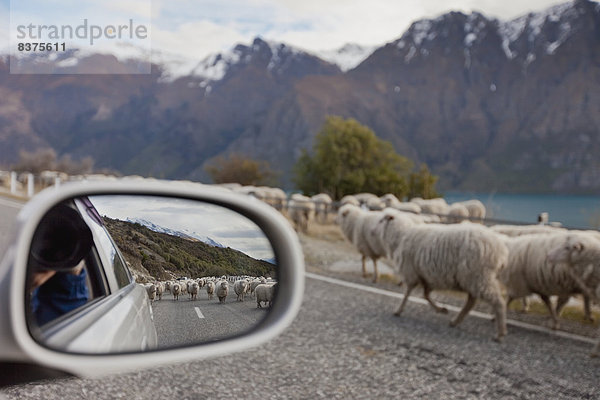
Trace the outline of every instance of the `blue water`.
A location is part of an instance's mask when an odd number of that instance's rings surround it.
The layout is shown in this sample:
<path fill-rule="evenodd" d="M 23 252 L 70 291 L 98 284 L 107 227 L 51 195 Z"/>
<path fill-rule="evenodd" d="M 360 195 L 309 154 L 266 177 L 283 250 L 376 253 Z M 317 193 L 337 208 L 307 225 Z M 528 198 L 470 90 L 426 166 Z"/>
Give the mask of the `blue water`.
<path fill-rule="evenodd" d="M 550 222 L 560 222 L 563 226 L 573 228 L 596 229 L 600 228 L 600 196 L 543 195 L 500 194 L 496 193 L 488 194 L 478 194 L 449 192 L 444 197 L 448 203 L 470 199 L 479 199 L 487 208 L 487 217 L 497 219 L 525 223 L 537 223 L 538 215 L 543 212 L 548 212 Z"/>

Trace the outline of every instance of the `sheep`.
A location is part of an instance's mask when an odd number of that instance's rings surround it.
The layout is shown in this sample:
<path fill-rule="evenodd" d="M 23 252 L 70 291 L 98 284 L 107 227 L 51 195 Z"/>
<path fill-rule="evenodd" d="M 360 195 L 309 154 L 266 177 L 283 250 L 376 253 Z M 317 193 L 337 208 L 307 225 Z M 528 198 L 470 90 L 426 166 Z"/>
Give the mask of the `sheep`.
<path fill-rule="evenodd" d="M 307 234 L 309 221 L 313 218 L 315 210 L 315 205 L 310 198 L 297 194 L 293 194 L 288 204 L 288 212 L 296 230 Z"/>
<path fill-rule="evenodd" d="M 259 278 L 257 278 L 253 280 L 250 284 L 251 290 L 251 294 L 254 295 L 256 287 L 261 284 L 266 283 L 266 279 L 263 277 Z"/>
<path fill-rule="evenodd" d="M 447 222 L 452 223 L 459 223 L 464 220 L 467 220 L 469 216 L 469 210 L 463 205 L 459 203 L 452 203 L 447 210 Z"/>
<path fill-rule="evenodd" d="M 324 193 L 320 193 L 311 197 L 311 199 L 315 205 L 315 218 L 318 222 L 323 223 L 327 222 L 328 215 L 332 205 L 332 199 L 328 194 Z"/>
<path fill-rule="evenodd" d="M 385 202 L 380 199 L 376 197 L 372 197 L 374 198 L 368 198 L 365 204 L 367 208 L 368 209 L 372 211 L 382 211 L 386 206 Z"/>
<path fill-rule="evenodd" d="M 176 283 L 173 283 L 171 287 L 171 291 L 173 296 L 174 301 L 177 300 L 181 292 L 181 286 L 179 283 L 175 282 Z"/>
<path fill-rule="evenodd" d="M 363 277 L 367 277 L 366 264 L 367 258 L 371 258 L 374 266 L 374 275 L 373 282 L 377 282 L 378 278 L 377 259 L 384 255 L 372 249 L 366 237 L 367 232 L 365 226 L 371 226 L 379 220 L 381 213 L 373 211 L 365 211 L 358 207 L 350 204 L 341 207 L 338 211 L 338 215 L 336 221 L 341 228 L 344 235 L 357 249 L 361 253 L 362 259 L 362 269 Z"/>
<path fill-rule="evenodd" d="M 443 198 L 426 199 L 418 198 L 414 198 L 409 201 L 418 204 L 421 208 L 422 213 L 434 214 L 441 215 L 447 215 L 449 206 Z"/>
<path fill-rule="evenodd" d="M 562 232 L 566 232 L 567 230 L 563 228 L 554 227 L 545 225 L 495 225 L 490 227 L 493 231 L 510 237 L 514 237 L 519 236 L 535 234 L 551 233 Z"/>
<path fill-rule="evenodd" d="M 368 205 L 366 204 L 370 201 L 374 202 L 379 201 L 379 197 L 374 194 L 370 193 L 359 193 L 354 195 L 354 196 L 359 202 L 361 206 L 364 205 Z"/>
<path fill-rule="evenodd" d="M 156 284 L 156 295 L 158 298 L 158 300 L 162 300 L 162 296 L 165 290 L 165 284 L 162 282 L 158 281 Z"/>
<path fill-rule="evenodd" d="M 192 280 L 190 284 L 188 284 L 188 291 L 190 295 L 190 300 L 196 300 L 198 295 L 200 286 L 199 285 L 197 282 L 193 281 Z"/>
<path fill-rule="evenodd" d="M 524 235 L 518 237 L 506 238 L 505 242 L 509 250 L 509 260 L 507 266 L 500 274 L 500 278 L 507 290 L 507 306 L 512 300 L 533 294 L 538 294 L 548 309 L 552 320 L 552 329 L 559 329 L 558 316 L 571 295 L 580 293 L 584 293 L 586 318 L 591 318 L 589 299 L 585 292 L 586 288 L 581 286 L 573 276 L 570 270 L 575 270 L 578 275 L 584 277 L 589 284 L 595 286 L 600 283 L 600 278 L 593 268 L 589 271 L 592 260 L 572 260 L 573 267 L 569 267 L 568 263 L 556 261 L 558 257 L 553 260 L 549 255 L 552 250 L 562 246 L 571 241 L 583 244 L 589 248 L 600 246 L 600 242 L 592 236 L 582 232 L 563 232 L 559 231 L 551 233 Z M 559 297 L 556 308 L 552 306 L 550 298 L 553 294 Z"/>
<path fill-rule="evenodd" d="M 165 284 L 165 292 L 169 292 L 169 293 L 171 292 L 171 288 L 172 282 L 170 281 L 166 281 Z"/>
<path fill-rule="evenodd" d="M 244 279 L 245 280 L 239 280 L 234 283 L 234 290 L 237 296 L 237 301 L 244 301 L 244 297 L 246 293 L 249 286 L 248 282 Z"/>
<path fill-rule="evenodd" d="M 360 202 L 353 196 L 351 195 L 347 195 L 343 197 L 342 198 L 340 201 L 341 206 L 348 204 L 351 204 L 357 206 L 357 207 L 360 206 Z"/>
<path fill-rule="evenodd" d="M 195 283 L 197 286 L 197 282 L 193 280 L 188 280 L 186 283 L 186 289 L 189 295 L 189 297 L 191 300 L 193 296 L 191 292 L 192 287 Z"/>
<path fill-rule="evenodd" d="M 393 261 L 393 266 L 402 277 L 406 287 L 405 297 L 394 315 L 400 316 L 412 291 L 419 284 L 423 285 L 424 297 L 437 312 L 448 313 L 447 309 L 439 306 L 432 301 L 429 295 L 432 290 L 445 289 L 465 291 L 468 295 L 466 303 L 458 315 L 450 323 L 451 327 L 458 325 L 475 305 L 476 299 L 482 299 L 491 304 L 495 315 L 497 330 L 496 341 L 501 341 L 506 334 L 506 308 L 497 274 L 508 261 L 508 250 L 501 237 L 483 226 L 474 224 L 436 225 L 415 224 L 403 215 L 393 215 L 385 212 L 379 223 L 383 225 L 374 230 L 385 247 L 387 256 Z"/>
<path fill-rule="evenodd" d="M 267 307 L 271 307 L 273 299 L 275 298 L 275 294 L 277 289 L 277 283 L 272 284 L 261 284 L 256 287 L 255 292 L 256 292 L 257 308 L 262 308 L 261 302 L 268 302 Z"/>
<path fill-rule="evenodd" d="M 486 209 L 483 203 L 479 200 L 476 199 L 466 200 L 467 201 L 458 202 L 458 204 L 461 204 L 466 207 L 469 213 L 469 217 L 476 220 L 481 221 L 486 218 Z"/>
<path fill-rule="evenodd" d="M 206 289 L 208 297 L 208 300 L 212 300 L 215 290 L 215 286 L 216 286 L 214 281 L 208 281 L 206 285 Z"/>
<path fill-rule="evenodd" d="M 577 283 L 587 297 L 600 301 L 600 267 L 597 260 L 600 258 L 600 243 L 597 232 L 572 232 L 564 237 L 562 243 L 558 243 L 555 247 L 549 250 L 547 255 L 549 262 L 557 263 L 566 265 L 571 276 Z M 600 356 L 600 330 L 598 336 L 598 340 L 594 346 L 590 355 L 594 357 Z"/>
<path fill-rule="evenodd" d="M 156 297 L 156 287 L 154 284 L 150 283 L 148 284 L 144 284 L 144 286 L 146 290 L 151 303 L 153 303 Z"/>
<path fill-rule="evenodd" d="M 416 214 L 420 214 L 421 212 L 421 208 L 418 204 L 409 202 L 401 202 L 393 204 L 392 204 L 387 207 L 393 208 L 400 211 L 409 212 Z"/>
<path fill-rule="evenodd" d="M 380 197 L 380 200 L 384 203 L 386 207 L 392 207 L 399 204 L 403 204 L 400 201 L 394 194 L 389 193 Z"/>
<path fill-rule="evenodd" d="M 229 286 L 226 280 L 222 280 L 217 283 L 216 288 L 216 294 L 218 298 L 220 303 L 224 303 L 226 298 L 228 294 L 228 288 Z"/>

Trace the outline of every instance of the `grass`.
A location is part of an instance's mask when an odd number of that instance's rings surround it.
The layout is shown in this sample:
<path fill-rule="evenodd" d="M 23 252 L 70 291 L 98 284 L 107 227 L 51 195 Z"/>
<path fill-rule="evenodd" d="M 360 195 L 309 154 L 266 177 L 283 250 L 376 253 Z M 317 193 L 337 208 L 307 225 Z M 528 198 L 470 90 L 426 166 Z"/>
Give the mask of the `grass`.
<path fill-rule="evenodd" d="M 571 305 L 566 305 L 562 311 L 559 318 L 589 325 L 596 326 L 600 325 L 600 311 L 592 309 L 591 315 L 594 320 L 594 323 L 584 320 L 584 314 L 583 305 L 579 306 Z M 530 300 L 529 305 L 529 311 L 526 313 L 532 314 L 545 315 L 549 316 L 550 315 L 544 303 L 536 300 Z M 522 311 L 522 301 L 516 300 L 509 305 L 509 310 L 514 311 Z"/>

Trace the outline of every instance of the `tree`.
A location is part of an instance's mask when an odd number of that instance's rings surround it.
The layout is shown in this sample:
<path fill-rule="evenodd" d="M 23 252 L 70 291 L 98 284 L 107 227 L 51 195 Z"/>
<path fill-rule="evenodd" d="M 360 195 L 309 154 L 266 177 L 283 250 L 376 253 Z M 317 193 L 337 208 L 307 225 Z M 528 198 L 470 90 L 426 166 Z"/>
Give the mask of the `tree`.
<path fill-rule="evenodd" d="M 426 164 L 421 164 L 420 170 L 417 172 L 411 172 L 409 179 L 409 198 L 420 197 L 426 199 L 434 198 L 442 196 L 435 190 L 435 183 L 439 180 L 437 176 L 431 174 Z"/>
<path fill-rule="evenodd" d="M 236 153 L 231 153 L 228 158 L 221 156 L 217 157 L 213 162 L 204 168 L 210 175 L 214 183 L 239 183 L 243 185 L 252 185 L 256 186 L 265 185 L 274 185 L 278 175 L 273 171 L 268 162 L 255 160 Z"/>
<path fill-rule="evenodd" d="M 328 193 L 338 199 L 347 194 L 362 192 L 368 192 L 380 195 L 387 193 L 392 193 L 401 198 L 405 197 L 408 193 L 408 176 L 414 164 L 408 159 L 399 155 L 395 152 L 391 143 L 378 139 L 372 130 L 353 119 L 344 119 L 340 117 L 332 116 L 327 118 L 320 132 L 316 135 L 312 156 L 305 149 L 294 168 L 294 181 L 299 189 L 308 194 L 323 192 Z"/>

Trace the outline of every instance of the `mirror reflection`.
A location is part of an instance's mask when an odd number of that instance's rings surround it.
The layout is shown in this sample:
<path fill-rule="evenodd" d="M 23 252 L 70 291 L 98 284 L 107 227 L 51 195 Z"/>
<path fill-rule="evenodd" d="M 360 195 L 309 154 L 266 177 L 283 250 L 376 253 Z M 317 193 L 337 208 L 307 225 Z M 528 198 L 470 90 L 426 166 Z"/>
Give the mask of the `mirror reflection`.
<path fill-rule="evenodd" d="M 253 328 L 265 317 L 277 291 L 275 255 L 269 241 L 255 222 L 225 207 L 185 199 L 153 196 L 102 195 L 76 198 L 58 204 L 43 217 L 34 235 L 30 250 L 28 269 L 27 305 L 29 326 L 34 338 L 47 347 L 63 351 L 91 354 L 104 354 L 169 348 L 196 344 L 227 338 L 244 333 Z"/>

